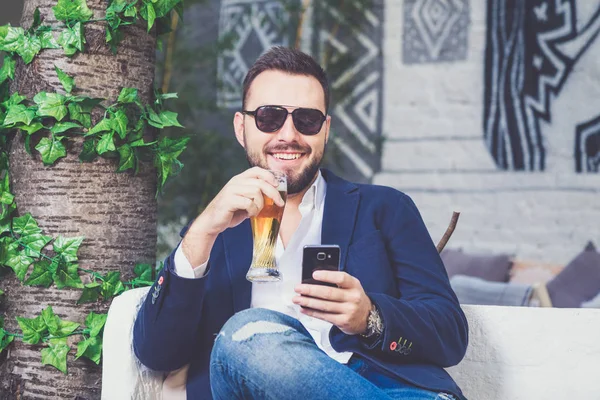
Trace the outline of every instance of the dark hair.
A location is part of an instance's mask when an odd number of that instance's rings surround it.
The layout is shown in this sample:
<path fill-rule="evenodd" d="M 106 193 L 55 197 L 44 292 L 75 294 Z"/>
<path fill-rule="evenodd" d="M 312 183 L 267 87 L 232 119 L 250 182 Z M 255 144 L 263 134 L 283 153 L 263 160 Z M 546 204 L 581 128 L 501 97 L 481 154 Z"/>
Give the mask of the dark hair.
<path fill-rule="evenodd" d="M 311 76 L 317 79 L 324 90 L 326 113 L 329 108 L 330 93 L 328 80 L 325 72 L 321 66 L 309 55 L 298 50 L 281 46 L 276 46 L 271 48 L 257 59 L 247 73 L 243 83 L 243 109 L 245 109 L 246 101 L 250 86 L 254 79 L 261 73 L 268 70 L 277 70 L 291 74 Z"/>

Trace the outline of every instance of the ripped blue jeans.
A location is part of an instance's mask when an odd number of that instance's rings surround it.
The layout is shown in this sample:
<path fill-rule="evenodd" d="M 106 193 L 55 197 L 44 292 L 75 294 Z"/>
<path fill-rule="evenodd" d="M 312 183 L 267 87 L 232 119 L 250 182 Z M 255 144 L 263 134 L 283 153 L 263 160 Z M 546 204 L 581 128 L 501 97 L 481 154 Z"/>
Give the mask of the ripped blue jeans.
<path fill-rule="evenodd" d="M 298 320 L 282 313 L 260 308 L 253 308 L 237 313 L 228 320 L 217 337 L 211 354 L 210 375 L 212 394 L 215 399 L 271 399 L 275 400 L 296 399 L 306 400 L 319 399 L 357 399 L 454 400 L 452 395 L 434 392 L 413 386 L 378 371 L 355 354 L 347 364 L 340 364 L 318 348 L 312 337 Z"/>

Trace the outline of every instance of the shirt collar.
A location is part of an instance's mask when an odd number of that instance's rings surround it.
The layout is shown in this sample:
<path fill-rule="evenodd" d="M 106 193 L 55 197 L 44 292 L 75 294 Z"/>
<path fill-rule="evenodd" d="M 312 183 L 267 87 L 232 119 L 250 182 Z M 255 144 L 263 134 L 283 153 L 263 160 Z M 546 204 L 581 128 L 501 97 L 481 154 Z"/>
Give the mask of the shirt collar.
<path fill-rule="evenodd" d="M 311 186 L 304 195 L 300 205 L 302 208 L 306 207 L 309 209 L 320 209 L 324 201 L 326 190 L 326 183 L 319 169 L 317 177 Z"/>

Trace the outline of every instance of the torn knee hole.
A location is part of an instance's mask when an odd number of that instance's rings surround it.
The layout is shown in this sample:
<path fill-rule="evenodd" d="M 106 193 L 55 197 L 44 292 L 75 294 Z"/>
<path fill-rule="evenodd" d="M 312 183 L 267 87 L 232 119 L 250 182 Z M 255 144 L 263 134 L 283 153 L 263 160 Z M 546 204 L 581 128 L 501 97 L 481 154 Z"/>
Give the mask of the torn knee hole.
<path fill-rule="evenodd" d="M 244 325 L 232 334 L 232 341 L 239 342 L 251 339 L 253 336 L 260 334 L 265 334 L 288 333 L 294 330 L 289 326 L 283 324 L 266 321 L 253 321 L 255 322 L 250 322 Z"/>

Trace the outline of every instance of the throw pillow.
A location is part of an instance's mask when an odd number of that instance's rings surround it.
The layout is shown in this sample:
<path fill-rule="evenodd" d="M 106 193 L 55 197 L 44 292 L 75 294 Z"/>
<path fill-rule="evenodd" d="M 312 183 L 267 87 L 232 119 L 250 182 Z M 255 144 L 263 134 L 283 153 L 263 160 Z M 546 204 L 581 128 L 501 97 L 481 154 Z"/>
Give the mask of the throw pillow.
<path fill-rule="evenodd" d="M 505 254 L 495 255 L 471 254 L 463 253 L 461 250 L 447 249 L 441 252 L 441 256 L 447 271 L 449 277 L 457 275 L 463 275 L 481 278 L 488 281 L 501 282 L 508 282 L 509 272 L 512 264 L 510 256 Z"/>
<path fill-rule="evenodd" d="M 600 292 L 600 253 L 593 251 L 588 251 L 584 250 L 575 257 L 555 278 L 548 282 L 546 286 L 554 307 L 567 308 L 578 308 L 582 303 L 591 299 Z"/>

